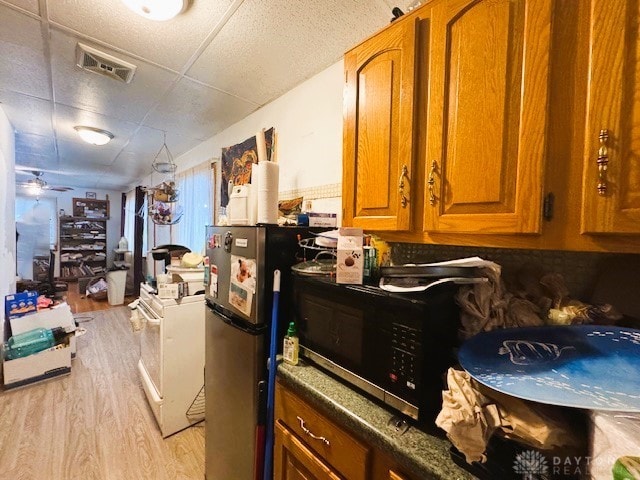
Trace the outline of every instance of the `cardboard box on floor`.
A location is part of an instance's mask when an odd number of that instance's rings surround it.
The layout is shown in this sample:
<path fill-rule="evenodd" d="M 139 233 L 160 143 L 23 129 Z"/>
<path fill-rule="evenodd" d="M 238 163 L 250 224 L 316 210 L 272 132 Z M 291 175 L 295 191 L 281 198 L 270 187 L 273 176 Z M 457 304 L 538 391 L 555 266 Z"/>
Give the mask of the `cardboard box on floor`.
<path fill-rule="evenodd" d="M 67 342 L 29 356 L 12 360 L 3 361 L 4 384 L 6 389 L 14 388 L 70 373 L 71 369 L 71 358 L 76 354 L 76 339 L 74 335 Z M 75 321 L 68 305 L 64 303 L 52 309 L 42 310 L 36 313 L 17 318 L 10 319 L 11 334 L 15 335 L 38 328 L 51 328 L 62 327 L 68 332 L 75 331 Z"/>
<path fill-rule="evenodd" d="M 75 321 L 69 305 L 66 303 L 62 303 L 52 308 L 46 309 L 24 316 L 10 319 L 11 335 L 15 335 L 29 331 L 38 328 L 53 328 L 60 327 L 64 328 L 67 332 L 75 331 Z M 75 358 L 76 350 L 76 339 L 74 335 L 70 340 L 71 355 Z"/>
<path fill-rule="evenodd" d="M 3 365 L 4 383 L 5 389 L 10 389 L 35 383 L 44 380 L 71 373 L 71 349 L 68 343 L 64 343 L 50 348 L 50 349 L 25 357 L 12 360 L 4 360 Z"/>

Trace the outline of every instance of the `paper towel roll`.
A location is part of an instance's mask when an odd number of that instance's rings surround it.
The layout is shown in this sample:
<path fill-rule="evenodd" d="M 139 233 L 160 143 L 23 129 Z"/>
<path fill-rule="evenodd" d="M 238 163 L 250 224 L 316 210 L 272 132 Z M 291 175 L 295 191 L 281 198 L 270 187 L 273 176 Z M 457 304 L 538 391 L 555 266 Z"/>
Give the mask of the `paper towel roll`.
<path fill-rule="evenodd" d="M 265 138 L 264 129 L 257 132 L 256 137 L 257 155 L 258 159 L 258 163 L 260 163 L 269 160 L 267 157 L 266 143 Z"/>
<path fill-rule="evenodd" d="M 257 223 L 276 224 L 278 217 L 278 199 L 279 177 L 279 165 L 272 162 L 261 162 L 253 166 L 257 172 Z"/>

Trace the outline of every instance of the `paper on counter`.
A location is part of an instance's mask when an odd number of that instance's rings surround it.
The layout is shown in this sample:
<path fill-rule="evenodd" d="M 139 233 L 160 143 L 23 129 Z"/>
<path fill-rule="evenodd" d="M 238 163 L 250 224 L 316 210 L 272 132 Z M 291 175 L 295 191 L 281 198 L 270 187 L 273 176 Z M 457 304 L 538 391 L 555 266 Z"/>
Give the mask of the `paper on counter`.
<path fill-rule="evenodd" d="M 394 293 L 401 293 L 422 292 L 427 290 L 440 284 L 448 283 L 463 284 L 475 284 L 488 282 L 488 279 L 484 277 L 473 278 L 467 277 L 447 277 L 435 280 L 425 285 L 420 285 L 409 287 L 405 287 L 389 284 L 385 284 L 385 277 L 381 277 L 379 284 L 380 288 L 386 291 Z"/>
<path fill-rule="evenodd" d="M 476 256 L 453 260 L 440 262 L 423 264 L 408 264 L 406 265 L 427 266 L 441 266 L 464 267 L 491 268 L 490 269 L 500 274 L 501 270 L 501 266 L 498 264 L 481 258 Z"/>

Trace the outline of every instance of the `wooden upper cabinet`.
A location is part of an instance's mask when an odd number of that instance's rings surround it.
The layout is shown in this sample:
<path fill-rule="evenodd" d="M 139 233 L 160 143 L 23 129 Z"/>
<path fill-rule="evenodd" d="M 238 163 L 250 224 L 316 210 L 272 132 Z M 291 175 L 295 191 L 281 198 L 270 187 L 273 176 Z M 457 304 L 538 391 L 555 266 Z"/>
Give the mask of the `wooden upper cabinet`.
<path fill-rule="evenodd" d="M 581 233 L 640 233 L 640 44 L 639 31 L 640 3 L 623 0 L 591 0 L 591 7 L 588 112 L 585 138 L 586 142 L 584 165 L 582 214 Z"/>
<path fill-rule="evenodd" d="M 345 68 L 346 82 L 344 102 L 343 201 L 343 224 L 373 230 L 410 230 L 411 223 L 413 179 L 415 48 L 416 29 L 414 21 L 398 21 L 379 34 L 362 43 L 345 55 Z"/>
<path fill-rule="evenodd" d="M 426 121 L 421 130 L 421 141 L 425 142 L 424 215 L 423 228 L 424 232 L 514 234 L 521 233 L 540 234 L 542 209 L 549 85 L 549 72 L 551 41 L 552 0 L 445 0 L 433 2 L 429 43 L 422 48 L 428 49 L 428 78 L 421 79 L 421 88 L 426 89 L 421 105 L 425 112 Z"/>

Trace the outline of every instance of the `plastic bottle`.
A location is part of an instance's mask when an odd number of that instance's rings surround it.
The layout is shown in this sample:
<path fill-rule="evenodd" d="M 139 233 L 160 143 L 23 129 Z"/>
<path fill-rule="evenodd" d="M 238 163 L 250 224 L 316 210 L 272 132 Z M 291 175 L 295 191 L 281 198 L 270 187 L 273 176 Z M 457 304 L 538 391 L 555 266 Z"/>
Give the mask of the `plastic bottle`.
<path fill-rule="evenodd" d="M 312 207 L 312 204 L 310 200 L 305 201 L 305 202 L 300 214 L 298 214 L 297 219 L 297 225 L 302 226 L 308 226 L 309 224 L 309 215 L 308 215 L 311 211 Z"/>
<path fill-rule="evenodd" d="M 52 329 L 42 328 L 38 328 L 10 337 L 4 345 L 5 356 L 6 360 L 11 360 L 28 356 L 47 349 L 65 340 L 65 338 L 71 334 L 66 332 L 63 328 L 58 327 Z"/>
<path fill-rule="evenodd" d="M 298 361 L 299 344 L 299 340 L 297 334 L 296 327 L 294 322 L 290 322 L 288 328 L 287 333 L 284 339 L 283 350 L 283 357 L 285 362 L 293 365 L 297 365 Z"/>

